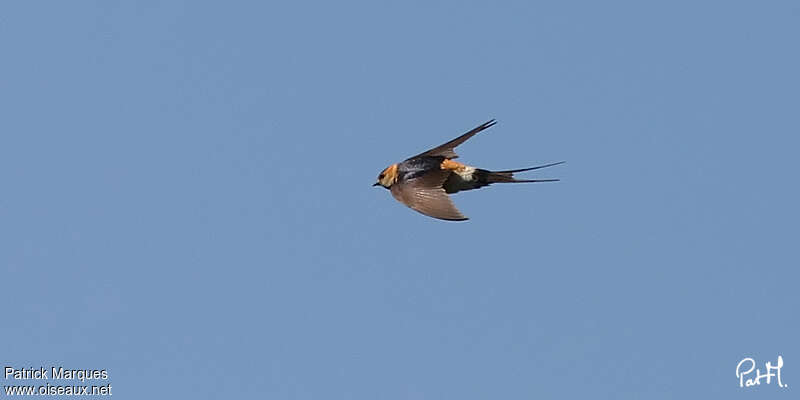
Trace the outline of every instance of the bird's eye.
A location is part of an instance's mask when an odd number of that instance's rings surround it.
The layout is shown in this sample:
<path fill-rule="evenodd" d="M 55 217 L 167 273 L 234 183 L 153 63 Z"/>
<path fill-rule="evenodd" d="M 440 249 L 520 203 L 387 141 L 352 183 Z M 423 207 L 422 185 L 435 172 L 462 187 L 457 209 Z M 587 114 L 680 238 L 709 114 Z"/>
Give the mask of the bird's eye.
<path fill-rule="evenodd" d="M 379 177 L 379 179 L 383 179 L 384 178 L 384 174 L 380 174 Z"/>

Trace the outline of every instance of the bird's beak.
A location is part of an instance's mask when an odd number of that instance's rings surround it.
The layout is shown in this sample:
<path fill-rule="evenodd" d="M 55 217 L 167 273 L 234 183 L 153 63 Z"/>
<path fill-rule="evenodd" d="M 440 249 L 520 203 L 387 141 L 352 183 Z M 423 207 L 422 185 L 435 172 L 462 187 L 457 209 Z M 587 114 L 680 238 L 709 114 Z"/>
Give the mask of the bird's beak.
<path fill-rule="evenodd" d="M 379 185 L 379 183 L 377 182 L 372 185 L 374 187 Z"/>

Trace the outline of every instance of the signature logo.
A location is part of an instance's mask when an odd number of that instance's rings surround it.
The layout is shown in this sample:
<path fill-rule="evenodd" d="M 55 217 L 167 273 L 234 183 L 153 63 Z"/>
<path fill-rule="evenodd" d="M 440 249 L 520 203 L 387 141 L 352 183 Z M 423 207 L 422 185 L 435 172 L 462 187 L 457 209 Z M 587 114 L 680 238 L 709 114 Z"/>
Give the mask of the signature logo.
<path fill-rule="evenodd" d="M 756 363 L 754 359 L 748 357 L 741 360 L 736 367 L 736 376 L 739 380 L 739 387 L 749 387 L 759 385 L 761 385 L 761 379 L 766 377 L 765 384 L 771 384 L 772 378 L 775 378 L 777 383 L 778 387 L 785 388 L 789 386 L 781 382 L 781 370 L 784 364 L 782 357 L 778 354 L 777 363 L 774 365 L 769 361 L 765 363 L 766 372 L 762 374 L 759 369 L 756 369 Z M 755 374 L 751 376 L 751 374 L 755 369 Z"/>

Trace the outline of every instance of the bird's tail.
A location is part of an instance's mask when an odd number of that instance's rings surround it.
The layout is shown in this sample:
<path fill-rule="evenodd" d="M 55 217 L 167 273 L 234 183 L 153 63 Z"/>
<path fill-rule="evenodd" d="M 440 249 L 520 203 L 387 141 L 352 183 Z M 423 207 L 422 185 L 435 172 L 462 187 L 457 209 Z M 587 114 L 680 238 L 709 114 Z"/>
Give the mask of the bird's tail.
<path fill-rule="evenodd" d="M 528 171 L 545 168 L 565 163 L 563 161 L 534 167 L 520 169 L 499 171 L 478 170 L 480 179 L 485 181 L 486 184 L 497 183 L 518 183 L 541 182 L 550 182 L 559 181 L 559 179 L 536 179 L 526 180 L 516 179 L 512 176 L 515 173 Z"/>

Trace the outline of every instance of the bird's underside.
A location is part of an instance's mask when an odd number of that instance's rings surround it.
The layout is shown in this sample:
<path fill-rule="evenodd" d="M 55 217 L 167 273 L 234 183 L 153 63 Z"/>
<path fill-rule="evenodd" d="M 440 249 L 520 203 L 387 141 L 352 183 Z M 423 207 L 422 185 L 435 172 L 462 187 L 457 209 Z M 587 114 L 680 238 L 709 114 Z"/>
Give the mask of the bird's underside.
<path fill-rule="evenodd" d="M 480 188 L 496 183 L 550 182 L 559 179 L 543 179 L 523 180 L 515 179 L 512 174 L 561 164 L 562 162 L 515 170 L 493 171 L 474 167 L 452 160 L 458 157 L 454 148 L 481 131 L 494 125 L 495 121 L 491 120 L 448 142 L 385 169 L 379 177 L 377 184 L 389 188 L 394 198 L 415 210 L 430 217 L 446 220 L 459 221 L 468 219 L 455 206 L 448 194 Z"/>

